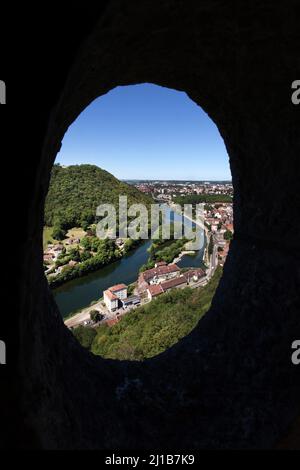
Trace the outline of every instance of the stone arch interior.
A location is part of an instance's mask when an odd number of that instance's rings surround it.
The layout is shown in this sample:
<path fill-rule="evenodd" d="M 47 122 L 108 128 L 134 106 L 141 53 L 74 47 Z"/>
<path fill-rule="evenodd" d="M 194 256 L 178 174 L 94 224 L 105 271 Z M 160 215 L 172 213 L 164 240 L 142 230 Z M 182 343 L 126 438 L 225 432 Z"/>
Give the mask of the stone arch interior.
<path fill-rule="evenodd" d="M 282 153 L 293 164 L 298 144 L 291 146 L 279 136 L 291 134 L 288 127 L 294 125 L 291 117 L 284 122 L 278 114 L 279 105 L 289 113 L 285 103 L 285 87 L 293 70 L 292 55 L 285 58 L 285 68 L 273 60 L 273 38 L 276 33 L 276 18 L 286 11 L 274 11 L 274 22 L 267 21 L 272 8 L 258 12 L 262 25 L 261 35 L 252 29 L 238 9 L 233 14 L 228 6 L 202 3 L 192 11 L 181 5 L 170 12 L 168 2 L 164 2 L 162 11 L 152 10 L 151 2 L 140 2 L 140 6 L 128 7 L 127 14 L 117 9 L 118 3 L 114 2 L 107 13 L 110 21 L 101 18 L 94 31 L 81 48 L 51 116 L 36 176 L 35 194 L 30 209 L 28 239 L 24 264 L 30 267 L 24 275 L 26 290 L 22 297 L 22 304 L 30 319 L 22 317 L 19 329 L 36 333 L 30 349 L 30 361 L 21 361 L 26 406 L 34 401 L 40 405 L 27 407 L 26 416 L 45 448 L 145 448 L 165 446 L 181 448 L 271 447 L 279 439 L 299 411 L 299 375 L 287 364 L 289 347 L 299 326 L 297 303 L 296 261 L 283 250 L 272 247 L 267 250 L 255 240 L 265 240 L 267 229 L 272 240 L 290 248 L 296 245 L 296 232 L 284 230 L 286 217 L 283 207 L 290 194 L 289 186 L 295 182 L 295 174 L 279 159 Z M 235 221 L 238 235 L 234 241 L 225 272 L 210 311 L 200 326 L 178 345 L 155 359 L 147 361 L 144 366 L 96 359 L 81 350 L 65 329 L 41 273 L 41 250 L 36 257 L 36 247 L 41 245 L 43 203 L 48 187 L 50 170 L 66 129 L 88 103 L 114 86 L 148 81 L 184 91 L 202 107 L 217 124 L 227 146 L 235 189 Z M 265 75 L 270 68 L 278 78 L 275 85 L 276 103 L 265 91 Z M 142 31 L 136 19 L 136 10 L 144 22 Z M 281 174 L 286 176 L 279 190 L 275 191 Z M 295 209 L 291 208 L 288 214 L 297 221 Z M 278 202 L 275 226 L 273 204 Z M 90 403 L 94 404 L 93 416 L 89 415 Z M 256 85 L 249 94 L 249 82 Z M 267 187 L 268 193 L 262 201 L 261 196 Z M 252 47 L 255 37 L 260 47 Z M 253 20 L 253 12 L 250 8 L 248 17 Z"/>

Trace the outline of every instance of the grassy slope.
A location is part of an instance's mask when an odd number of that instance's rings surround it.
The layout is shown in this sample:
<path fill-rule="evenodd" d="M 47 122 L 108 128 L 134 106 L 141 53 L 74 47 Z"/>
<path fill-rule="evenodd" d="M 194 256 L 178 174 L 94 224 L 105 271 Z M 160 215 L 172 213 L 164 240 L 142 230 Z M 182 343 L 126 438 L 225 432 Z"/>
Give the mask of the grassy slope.
<path fill-rule="evenodd" d="M 122 318 L 119 323 L 109 328 L 105 324 L 97 329 L 97 334 L 92 343 L 91 350 L 94 354 L 100 355 L 106 358 L 134 360 L 140 360 L 154 356 L 170 347 L 193 330 L 201 318 L 209 308 L 222 273 L 222 268 L 218 268 L 213 278 L 205 287 L 194 289 L 187 288 L 183 289 L 175 289 L 168 293 L 162 295 L 148 304 L 129 313 Z"/>

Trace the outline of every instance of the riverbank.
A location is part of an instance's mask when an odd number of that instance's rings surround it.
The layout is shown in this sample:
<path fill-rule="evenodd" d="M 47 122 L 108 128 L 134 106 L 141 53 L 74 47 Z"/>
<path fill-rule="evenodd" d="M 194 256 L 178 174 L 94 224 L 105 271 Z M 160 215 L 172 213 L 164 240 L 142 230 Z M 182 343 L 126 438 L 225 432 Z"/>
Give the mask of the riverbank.
<path fill-rule="evenodd" d="M 148 254 L 147 250 L 153 241 L 147 239 L 144 243 L 134 249 L 118 260 L 106 266 L 83 277 L 72 280 L 53 290 L 54 297 L 63 318 L 68 317 L 72 312 L 77 313 L 91 305 L 91 302 L 98 301 L 103 295 L 103 291 L 111 286 L 122 282 L 129 285 L 136 281 L 139 273 L 139 268 L 148 260 Z"/>
<path fill-rule="evenodd" d="M 60 287 L 71 281 L 81 278 L 88 275 L 93 272 L 100 270 L 123 258 L 139 246 L 145 242 L 145 240 L 134 240 L 128 239 L 132 242 L 128 245 L 126 241 L 121 249 L 114 240 L 110 240 L 110 246 L 106 247 L 103 251 L 94 252 L 90 251 L 88 252 L 89 256 L 87 259 L 77 261 L 77 257 L 81 258 L 81 251 L 84 255 L 88 251 L 86 245 L 78 245 L 76 254 L 74 254 L 76 259 L 68 259 L 73 256 L 68 253 L 65 255 L 68 260 L 68 264 L 65 264 L 60 267 L 60 271 L 56 274 L 49 274 L 47 277 L 50 288 L 55 289 Z M 97 238 L 92 237 L 98 243 L 102 241 Z"/>
<path fill-rule="evenodd" d="M 208 245 L 209 235 L 208 227 L 204 226 L 204 231 L 206 239 L 206 244 L 204 249 L 203 258 L 203 263 L 206 265 L 210 264 L 209 263 Z"/>
<path fill-rule="evenodd" d="M 170 203 L 168 205 L 170 209 L 171 210 L 175 213 L 180 216 L 184 215 L 184 218 L 188 220 L 204 231 L 204 249 L 203 256 L 202 260 L 205 265 L 209 265 L 208 247 L 208 243 L 205 243 L 205 241 L 208 241 L 209 237 L 209 233 L 208 229 L 205 224 L 204 219 L 203 222 L 196 221 L 191 217 L 189 215 L 181 214 L 176 211 L 174 206 L 177 206 L 174 204 Z M 183 253 L 177 258 L 179 259 L 172 261 L 175 263 L 179 261 L 184 255 L 184 253 Z M 192 253 L 187 251 L 186 254 L 190 254 Z"/>
<path fill-rule="evenodd" d="M 184 250 L 171 262 L 174 264 L 178 263 L 182 258 L 184 256 L 195 255 L 196 253 L 196 251 L 194 250 Z"/>
<path fill-rule="evenodd" d="M 76 315 L 91 306 L 91 302 L 97 302 L 107 288 L 121 282 L 128 285 L 136 281 L 139 274 L 140 267 L 147 262 L 149 255 L 148 249 L 152 243 L 152 239 L 145 241 L 118 260 L 87 275 L 67 282 L 53 290 L 54 296 L 63 318 L 68 318 L 73 311 Z M 180 268 L 196 267 L 200 267 L 203 260 L 203 250 L 196 251 L 194 250 L 188 250 L 183 247 L 182 252 L 170 261 L 176 262 Z"/>
<path fill-rule="evenodd" d="M 86 321 L 90 321 L 90 311 L 92 310 L 96 310 L 100 312 L 98 313 L 104 313 L 102 303 L 103 299 L 100 299 L 100 300 L 87 307 L 81 311 L 72 315 L 64 321 L 65 325 L 69 328 L 72 328 L 78 326 Z"/>
<path fill-rule="evenodd" d="M 66 317 L 65 318 L 65 325 L 77 326 L 87 320 L 89 320 L 89 313 L 92 309 L 96 309 L 100 308 L 101 312 L 99 313 L 105 313 L 106 317 L 107 311 L 103 312 L 101 308 L 100 301 L 95 300 L 91 302 L 88 306 L 84 305 L 82 309 L 78 309 Z M 191 251 L 183 250 L 177 258 L 173 259 L 172 263 L 177 263 L 180 268 L 184 270 L 193 267 L 201 267 L 202 255 L 200 261 L 199 257 L 196 251 Z M 105 287 L 106 288 L 116 283 L 125 282 L 126 284 L 126 277 L 122 276 L 112 279 L 110 284 Z M 139 266 L 136 266 L 137 272 L 136 278 L 130 283 L 128 283 L 128 287 L 132 289 L 132 292 L 136 282 L 138 276 Z M 186 264 L 180 262 L 185 256 L 190 259 Z M 101 285 L 101 278 L 99 281 L 99 285 Z"/>

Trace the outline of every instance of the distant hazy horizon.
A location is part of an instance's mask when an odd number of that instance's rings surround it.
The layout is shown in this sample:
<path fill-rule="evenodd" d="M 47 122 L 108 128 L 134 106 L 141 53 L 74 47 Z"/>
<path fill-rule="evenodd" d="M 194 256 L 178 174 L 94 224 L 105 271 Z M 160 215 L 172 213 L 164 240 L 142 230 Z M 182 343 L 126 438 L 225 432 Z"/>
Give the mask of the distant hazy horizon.
<path fill-rule="evenodd" d="M 202 183 L 206 183 L 204 182 L 213 183 L 232 183 L 232 179 L 216 179 L 218 180 L 210 179 L 196 179 L 198 180 L 190 179 L 166 179 L 156 178 L 150 179 L 136 178 L 133 179 L 129 178 L 120 178 L 120 181 L 129 182 L 180 182 L 185 183 L 183 182 Z"/>
<path fill-rule="evenodd" d="M 198 179 L 173 179 L 167 178 L 169 179 L 155 178 L 148 179 L 142 178 L 118 178 L 120 181 L 125 182 L 145 182 L 143 183 L 152 182 L 174 182 L 183 183 L 187 182 L 196 183 L 232 183 L 232 179 L 204 179 L 206 178 Z M 58 162 L 55 162 L 63 167 L 66 167 L 74 165 L 81 165 L 80 163 L 76 164 L 65 165 Z M 103 168 L 102 168 L 97 165 L 94 166 L 98 166 L 101 170 L 109 171 Z M 82 163 L 82 165 L 87 164 L 89 163 Z"/>

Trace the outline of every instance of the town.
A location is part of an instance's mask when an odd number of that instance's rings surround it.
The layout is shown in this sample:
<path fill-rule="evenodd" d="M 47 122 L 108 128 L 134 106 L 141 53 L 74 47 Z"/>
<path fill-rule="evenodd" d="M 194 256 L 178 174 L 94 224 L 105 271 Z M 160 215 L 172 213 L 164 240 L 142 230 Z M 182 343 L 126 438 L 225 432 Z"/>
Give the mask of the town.
<path fill-rule="evenodd" d="M 99 299 L 89 306 L 65 320 L 65 324 L 71 329 L 80 325 L 95 327 L 103 323 L 111 326 L 118 322 L 123 316 L 139 306 L 150 302 L 157 297 L 173 289 L 189 287 L 193 289 L 207 284 L 213 275 L 218 265 L 222 267 L 226 260 L 234 230 L 233 225 L 233 213 L 232 202 L 209 202 L 204 205 L 204 219 L 206 244 L 201 267 L 181 268 L 176 264 L 187 252 L 183 246 L 182 252 L 172 262 L 156 261 L 154 267 L 140 272 L 136 281 L 129 285 L 124 284 L 120 278 L 119 283 L 111 286 L 104 290 L 103 294 L 99 291 Z M 232 183 L 205 183 L 196 184 L 192 188 L 187 184 L 170 182 L 170 187 L 167 182 L 150 182 L 151 192 L 156 198 L 160 195 L 168 196 L 172 187 L 169 203 L 171 208 L 174 199 L 179 194 L 189 195 L 200 194 L 207 194 L 211 196 L 221 196 L 217 199 L 222 200 L 222 196 L 232 197 Z M 57 246 L 51 244 L 45 252 L 45 256 L 51 255 L 55 257 L 65 248 L 62 243 Z M 81 239 L 72 237 L 66 240 L 70 247 L 65 251 L 70 252 L 73 245 L 80 246 Z M 121 251 L 126 241 L 117 239 L 115 242 Z M 71 259 L 68 263 L 73 262 L 77 262 Z M 136 183 L 139 187 L 142 183 Z M 182 187 L 184 192 L 180 193 Z"/>
<path fill-rule="evenodd" d="M 142 192 L 151 195 L 154 199 L 159 201 L 170 202 L 175 198 L 179 196 L 196 195 L 211 195 L 233 196 L 233 187 L 231 182 L 223 181 L 218 182 L 198 181 L 200 182 L 192 181 L 132 181 L 128 180 L 127 182 L 133 185 Z"/>

